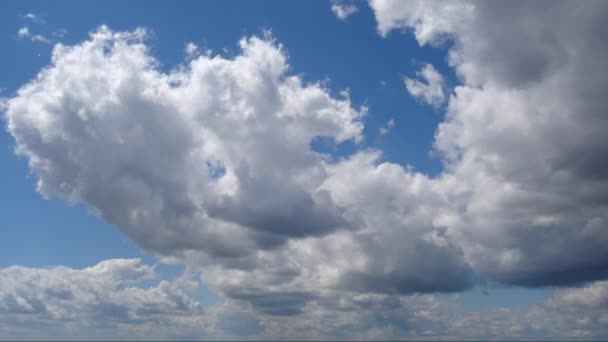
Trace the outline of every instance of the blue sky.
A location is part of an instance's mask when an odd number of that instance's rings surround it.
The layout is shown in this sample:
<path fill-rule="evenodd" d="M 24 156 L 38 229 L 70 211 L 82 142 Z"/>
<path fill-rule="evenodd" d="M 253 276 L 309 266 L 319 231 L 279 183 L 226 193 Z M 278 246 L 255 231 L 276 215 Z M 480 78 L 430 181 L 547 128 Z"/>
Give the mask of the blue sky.
<path fill-rule="evenodd" d="M 583 299 L 604 297 L 606 208 L 601 150 L 605 120 L 599 113 L 606 103 L 591 90 L 607 86 L 587 66 L 600 66 L 606 48 L 591 41 L 573 42 L 572 35 L 592 36 L 601 30 L 601 14 L 607 12 L 605 4 L 593 1 L 587 10 L 566 1 L 534 5 L 517 2 L 501 8 L 496 3 L 460 2 L 453 6 L 378 0 L 369 2 L 277 1 L 133 1 L 127 2 L 25 1 L 0 3 L 0 95 L 6 129 L 0 131 L 0 215 L 3 235 L 0 244 L 0 296 L 0 338 L 76 337 L 89 338 L 147 338 L 145 327 L 158 318 L 167 328 L 160 338 L 349 338 L 348 328 L 332 318 L 341 311 L 360 336 L 377 339 L 422 338 L 605 338 L 605 307 Z M 73 299 L 88 291 L 102 298 L 100 306 L 73 306 L 82 317 L 73 327 L 59 307 L 71 305 L 40 294 L 71 288 Z M 207 178 L 191 166 L 219 162 L 227 173 Z M 553 327 L 576 316 L 586 321 L 570 327 L 579 337 Z M 40 290 L 20 289 L 28 274 L 43 280 Z M 355 6 L 356 12 L 339 19 L 331 6 Z M 11 317 L 35 311 L 34 319 L 17 324 Z M 557 29 L 543 6 L 566 23 Z M 95 93 L 97 83 L 122 85 Z M 98 326 L 86 328 L 90 317 L 103 317 Z M 52 51 L 55 45 L 74 46 L 71 52 Z M 575 128 L 578 115 L 588 115 L 584 127 Z M 198 48 L 191 57 L 184 49 L 189 42 Z M 181 78 L 177 86 L 163 86 L 171 77 Z M 146 88 L 163 95 L 150 100 Z M 141 27 L 147 30 L 143 38 L 132 32 Z M 275 76 L 273 66 L 289 68 Z M 582 28 L 575 24 L 582 19 L 592 23 Z M 590 76 L 584 85 L 574 75 Z M 95 75 L 95 66 L 110 71 Z M 142 57 L 155 60 L 141 67 Z M 68 84 L 80 84 L 88 95 Z M 123 147 L 114 150 L 115 136 Z"/>

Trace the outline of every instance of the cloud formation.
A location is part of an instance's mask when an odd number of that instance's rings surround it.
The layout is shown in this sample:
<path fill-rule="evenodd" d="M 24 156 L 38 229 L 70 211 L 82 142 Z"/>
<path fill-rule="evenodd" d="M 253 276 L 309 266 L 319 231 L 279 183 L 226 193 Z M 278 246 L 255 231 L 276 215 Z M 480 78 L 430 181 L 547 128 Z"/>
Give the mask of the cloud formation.
<path fill-rule="evenodd" d="M 420 45 L 450 44 L 449 61 L 461 81 L 447 100 L 445 118 L 436 131 L 435 148 L 444 162 L 444 172 L 435 178 L 383 160 L 381 150 L 360 150 L 339 160 L 311 150 L 312 140 L 322 136 L 336 143 L 362 140 L 364 108 L 354 108 L 346 93 L 335 95 L 319 83 L 307 84 L 291 74 L 285 49 L 269 36 L 242 38 L 239 53 L 234 59 L 211 55 L 193 56 L 170 72 L 160 72 L 146 45 L 146 31 L 116 32 L 102 26 L 86 41 L 73 46 L 55 45 L 51 64 L 6 103 L 8 130 L 15 137 L 17 153 L 27 158 L 41 195 L 84 203 L 106 221 L 112 223 L 149 252 L 202 268 L 206 284 L 256 315 L 249 330 L 268 329 L 275 337 L 282 334 L 274 323 L 313 335 L 309 322 L 319 322 L 344 308 L 354 322 L 369 322 L 372 317 L 356 308 L 380 306 L 390 314 L 375 318 L 396 335 L 412 331 L 414 336 L 463 334 L 458 325 L 487 324 L 483 316 L 436 322 L 447 308 L 425 292 L 459 292 L 474 286 L 476 279 L 520 286 L 571 286 L 607 278 L 608 222 L 607 128 L 604 65 L 608 50 L 602 40 L 608 6 L 600 0 L 581 7 L 569 2 L 530 3 L 520 2 L 408 2 L 371 0 L 381 35 L 394 30 L 412 30 Z M 410 80 L 410 93 L 434 104 L 446 101 L 440 75 L 428 64 L 419 74 L 425 82 Z M 492 328 L 506 336 L 544 331 L 525 322 Z M 333 332 L 353 330 L 348 322 L 331 321 Z M 439 309 L 425 314 L 416 309 L 416 300 Z M 519 315 L 497 310 L 493 316 L 513 319 Z M 543 307 L 528 312 L 539 320 Z"/>
<path fill-rule="evenodd" d="M 608 49 L 599 38 L 608 28 L 602 19 L 608 11 L 605 2 L 593 1 L 582 7 L 568 1 L 528 3 L 467 2 L 457 3 L 429 2 L 410 2 L 407 7 L 396 1 L 370 1 L 378 22 L 378 30 L 384 34 L 396 29 L 411 29 L 420 45 L 450 42 L 449 63 L 456 71 L 462 84 L 455 88 L 447 106 L 446 119 L 438 128 L 435 139 L 436 150 L 443 154 L 446 172 L 435 183 L 451 200 L 450 212 L 439 218 L 448 228 L 448 232 L 463 248 L 475 270 L 496 281 L 527 286 L 559 285 L 584 282 L 608 277 L 606 224 L 608 175 L 605 171 L 606 119 L 604 113 L 608 104 L 601 94 L 608 85 L 598 72 L 608 54 Z"/>
<path fill-rule="evenodd" d="M 37 190 L 43 195 L 84 203 L 104 220 L 115 225 L 143 247 L 159 256 L 177 258 L 204 268 L 207 283 L 228 296 L 251 303 L 254 309 L 271 315 L 296 314 L 323 291 L 339 289 L 384 293 L 409 293 L 433 291 L 456 291 L 471 286 L 472 272 L 459 248 L 436 226 L 425 212 L 443 200 L 433 194 L 423 194 L 430 181 L 424 175 L 412 174 L 396 164 L 379 164 L 379 151 L 364 151 L 337 163 L 310 149 L 311 140 L 323 136 L 339 143 L 347 140 L 360 141 L 365 108 L 354 109 L 344 91 L 336 98 L 319 84 L 304 84 L 299 77 L 286 75 L 288 65 L 284 49 L 269 38 L 247 38 L 240 41 L 241 54 L 232 59 L 201 55 L 168 73 L 159 72 L 144 43 L 146 31 L 114 32 L 102 26 L 87 42 L 71 47 L 58 44 L 53 50 L 52 64 L 7 103 L 8 130 L 15 136 L 17 153 L 28 158 L 31 171 L 38 177 Z M 393 182 L 401 183 L 396 194 Z"/>

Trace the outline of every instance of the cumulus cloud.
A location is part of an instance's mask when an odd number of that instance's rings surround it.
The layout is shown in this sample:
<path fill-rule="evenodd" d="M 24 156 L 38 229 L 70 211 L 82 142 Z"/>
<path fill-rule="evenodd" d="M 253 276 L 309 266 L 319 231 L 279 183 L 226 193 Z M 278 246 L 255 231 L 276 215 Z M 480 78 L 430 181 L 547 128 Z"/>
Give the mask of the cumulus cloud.
<path fill-rule="evenodd" d="M 340 20 L 345 21 L 352 15 L 356 13 L 358 10 L 357 6 L 355 4 L 351 3 L 342 2 L 334 1 L 331 6 L 332 11 Z"/>
<path fill-rule="evenodd" d="M 334 97 L 320 83 L 306 84 L 297 76 L 286 75 L 289 68 L 283 47 L 268 38 L 243 38 L 240 43 L 241 53 L 232 59 L 202 54 L 168 73 L 160 72 L 145 43 L 146 31 L 114 32 L 103 26 L 87 41 L 75 46 L 55 45 L 51 65 L 7 102 L 6 116 L 10 133 L 16 137 L 16 152 L 28 158 L 31 171 L 38 177 L 37 188 L 42 195 L 83 203 L 107 222 L 113 223 L 144 248 L 162 257 L 175 258 L 205 269 L 205 281 L 215 289 L 235 300 L 249 303 L 259 313 L 270 316 L 299 314 L 325 290 L 341 290 L 394 294 L 406 294 L 431 291 L 454 291 L 471 286 L 471 269 L 464 260 L 462 251 L 424 213 L 442 199 L 432 195 L 423 200 L 417 195 L 429 180 L 418 174 L 411 174 L 398 165 L 379 164 L 381 153 L 368 150 L 334 163 L 310 148 L 311 140 L 322 136 L 339 143 L 347 140 L 360 141 L 365 108 L 354 109 L 345 91 Z M 392 182 L 402 183 L 397 197 Z"/>
<path fill-rule="evenodd" d="M 413 79 L 405 77 L 404 80 L 405 87 L 410 95 L 420 100 L 437 108 L 444 103 L 446 96 L 444 89 L 444 83 L 443 76 L 430 64 L 426 64 L 417 74 L 422 80 Z"/>

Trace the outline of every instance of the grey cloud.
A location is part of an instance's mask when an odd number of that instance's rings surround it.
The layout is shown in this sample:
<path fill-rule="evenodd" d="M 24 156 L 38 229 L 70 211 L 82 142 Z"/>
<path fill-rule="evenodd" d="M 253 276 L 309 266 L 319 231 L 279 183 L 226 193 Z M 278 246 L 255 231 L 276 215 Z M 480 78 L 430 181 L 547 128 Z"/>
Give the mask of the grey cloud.
<path fill-rule="evenodd" d="M 605 129 L 608 122 L 603 114 L 608 106 L 604 95 L 607 84 L 602 72 L 608 49 L 596 39 L 608 28 L 602 19 L 608 12 L 608 6 L 599 0 L 584 4 L 565 1 L 528 3 L 522 1 L 504 2 L 412 2 L 400 9 L 398 1 L 372 1 L 380 32 L 385 34 L 394 29 L 411 29 L 420 44 L 437 44 L 450 40 L 449 64 L 455 68 L 462 84 L 456 87 L 447 107 L 445 121 L 439 125 L 435 139 L 436 150 L 443 155 L 446 171 L 434 188 L 445 195 L 450 203 L 436 221 L 446 226 L 448 235 L 460 246 L 477 272 L 500 282 L 529 286 L 567 285 L 603 279 L 607 276 L 606 254 L 608 238 L 604 231 L 608 206 L 605 195 L 607 184 L 603 148 L 606 143 Z"/>
<path fill-rule="evenodd" d="M 316 297 L 313 293 L 301 291 L 279 291 L 239 288 L 234 290 L 228 289 L 225 290 L 227 295 L 234 299 L 246 301 L 252 305 L 259 313 L 276 316 L 287 316 L 296 315 L 302 313 L 303 306 Z"/>

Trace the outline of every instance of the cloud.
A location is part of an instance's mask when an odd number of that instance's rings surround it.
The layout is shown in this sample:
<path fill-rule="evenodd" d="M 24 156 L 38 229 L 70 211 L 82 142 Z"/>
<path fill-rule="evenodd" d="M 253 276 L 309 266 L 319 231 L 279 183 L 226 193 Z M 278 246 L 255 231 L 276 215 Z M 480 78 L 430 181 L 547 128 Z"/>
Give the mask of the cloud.
<path fill-rule="evenodd" d="M 25 27 L 20 28 L 17 33 L 19 38 L 29 38 L 31 34 L 30 33 L 29 29 L 27 26 L 23 26 Z"/>
<path fill-rule="evenodd" d="M 331 6 L 332 11 L 340 20 L 345 21 L 352 15 L 356 13 L 358 9 L 356 5 L 351 3 L 343 3 L 335 1 L 334 1 Z"/>
<path fill-rule="evenodd" d="M 33 21 L 31 22 L 39 23 L 43 23 L 44 21 L 40 16 L 30 12 L 27 13 L 21 16 L 23 19 Z"/>
<path fill-rule="evenodd" d="M 450 41 L 449 62 L 456 71 L 462 84 L 456 87 L 448 103 L 445 121 L 439 125 L 435 139 L 436 150 L 443 155 L 446 172 L 436 183 L 436 188 L 449 197 L 453 207 L 435 221 L 448 227 L 448 233 L 462 248 L 476 271 L 496 281 L 527 286 L 565 285 L 603 279 L 608 276 L 608 266 L 605 262 L 608 238 L 605 232 L 608 199 L 605 195 L 608 184 L 605 153 L 607 120 L 602 114 L 608 106 L 603 94 L 608 83 L 596 73 L 608 55 L 608 50 L 599 37 L 608 29 L 602 18 L 608 11 L 606 3 L 598 1 L 581 8 L 568 2 L 499 4 L 484 2 L 445 3 L 441 2 L 410 2 L 407 7 L 396 1 L 372 1 L 380 32 L 386 34 L 393 29 L 411 29 L 421 45 Z M 573 37 L 589 37 L 584 41 Z"/>
<path fill-rule="evenodd" d="M 191 42 L 190 42 L 188 43 L 187 43 L 184 49 L 184 51 L 188 57 L 192 58 L 193 57 L 200 53 L 199 47 L 195 44 Z"/>
<path fill-rule="evenodd" d="M 78 337 L 111 336 L 115 338 L 122 334 L 129 335 L 129 329 L 137 330 L 147 326 L 156 326 L 155 332 L 170 336 L 171 329 L 161 328 L 166 325 L 177 327 L 201 316 L 203 312 L 201 305 L 191 299 L 174 283 L 163 281 L 152 287 L 142 287 L 140 283 L 155 276 L 153 268 L 144 264 L 138 259 L 110 259 L 93 266 L 81 269 L 58 267 L 44 269 L 15 266 L 0 269 L 0 324 L 5 338 L 11 336 L 36 338 L 35 332 L 27 332 L 34 326 L 45 326 L 36 333 L 43 333 L 48 337 L 57 332 L 55 338 Z M 139 330 L 144 337 L 144 330 Z"/>
<path fill-rule="evenodd" d="M 32 34 L 27 26 L 23 26 L 25 27 L 20 28 L 17 33 L 18 37 L 22 39 L 28 39 L 35 42 L 48 43 L 46 44 L 51 43 L 51 41 L 43 35 L 39 34 Z"/>
<path fill-rule="evenodd" d="M 156 277 L 153 267 L 144 264 L 138 259 L 110 259 L 80 270 L 66 267 L 34 268 L 15 266 L 0 269 L 0 325 L 5 339 L 39 339 L 43 337 L 54 339 L 78 338 L 93 339 L 224 339 L 232 340 L 245 338 L 266 339 L 283 339 L 287 337 L 312 338 L 349 338 L 384 329 L 388 332 L 392 325 L 401 331 L 410 331 L 404 321 L 433 322 L 431 317 L 418 317 L 424 312 L 440 312 L 448 307 L 431 296 L 396 297 L 381 295 L 364 295 L 354 296 L 330 293 L 314 298 L 305 293 L 276 293 L 272 296 L 254 292 L 241 292 L 236 298 L 212 307 L 205 307 L 191 298 L 178 279 L 171 281 L 162 280 L 155 285 L 143 285 Z M 292 304 L 300 313 L 296 316 L 276 311 L 277 305 L 286 296 L 292 300 Z M 257 315 L 247 307 L 239 304 L 242 297 L 269 311 L 270 315 Z M 304 308 L 300 306 L 303 301 L 311 303 Z"/>
<path fill-rule="evenodd" d="M 395 126 L 395 122 L 394 119 L 390 119 L 384 126 L 379 128 L 379 131 L 380 135 L 385 135 L 389 133 Z"/>
<path fill-rule="evenodd" d="M 283 47 L 268 38 L 247 37 L 240 41 L 241 53 L 231 59 L 209 55 L 196 56 L 170 73 L 160 72 L 145 43 L 145 30 L 114 32 L 103 26 L 80 45 L 55 47 L 50 65 L 7 102 L 6 117 L 9 131 L 17 139 L 16 152 L 28 158 L 30 168 L 37 178 L 37 190 L 44 196 L 84 203 L 104 220 L 116 226 L 145 249 L 163 258 L 175 258 L 205 270 L 205 283 L 232 299 L 251 304 L 252 309 L 263 315 L 297 315 L 324 290 L 336 290 L 407 294 L 431 291 L 454 291 L 472 286 L 470 268 L 464 260 L 462 251 L 434 226 L 427 210 L 442 199 L 432 195 L 422 200 L 417 193 L 428 179 L 392 164 L 377 164 L 382 155 L 377 151 L 364 151 L 336 163 L 311 150 L 310 141 L 321 136 L 337 142 L 362 140 L 364 108 L 354 109 L 346 92 L 334 97 L 320 83 L 304 84 L 299 77 L 285 74 L 289 68 Z"/>
<path fill-rule="evenodd" d="M 444 80 L 442 75 L 430 64 L 426 64 L 417 74 L 423 81 L 418 80 L 405 77 L 404 79 L 404 83 L 408 92 L 414 97 L 436 108 L 442 105 L 447 97 L 444 91 Z"/>
<path fill-rule="evenodd" d="M 464 336 L 462 328 L 476 323 L 478 336 L 525 336 L 546 330 L 532 326 L 533 318 L 542 322 L 543 309 L 530 309 L 529 316 L 503 311 L 451 320 L 448 304 L 436 304 L 429 292 L 457 292 L 473 287 L 476 280 L 532 287 L 576 285 L 606 278 L 608 174 L 606 170 L 606 83 L 601 72 L 608 53 L 603 41 L 605 2 L 590 2 L 588 6 L 573 6 L 569 3 L 399 2 L 371 1 L 381 35 L 394 30 L 412 30 L 420 45 L 449 43 L 448 60 L 461 81 L 447 100 L 445 118 L 436 131 L 434 146 L 445 166 L 436 178 L 382 160 L 382 151 L 363 149 L 337 159 L 310 150 L 311 140 L 322 136 L 336 143 L 362 140 L 364 108 L 355 108 L 346 94 L 335 95 L 318 83 L 307 84 L 291 74 L 285 49 L 270 38 L 242 38 L 239 52 L 233 59 L 211 54 L 195 57 L 167 73 L 158 70 L 145 42 L 145 29 L 118 33 L 102 26 L 80 45 L 55 47 L 51 64 L 7 101 L 5 113 L 9 132 L 15 137 L 17 153 L 27 158 L 41 195 L 83 203 L 153 254 L 203 269 L 206 284 L 255 317 L 268 336 L 285 336 L 280 327 L 289 327 L 291 336 L 325 336 L 330 331 L 347 334 L 358 323 L 364 336 Z M 382 307 L 382 316 L 350 308 L 345 321 L 335 318 L 341 308 Z"/>

